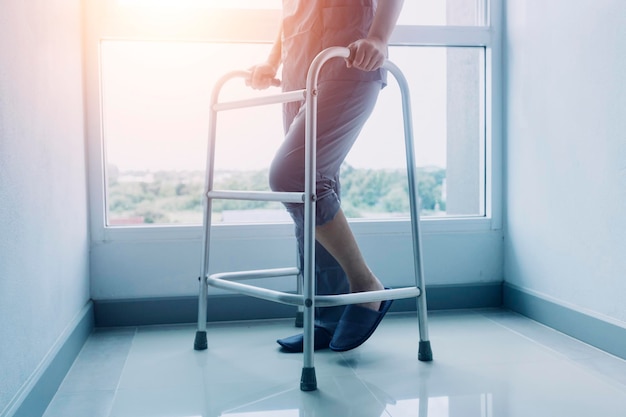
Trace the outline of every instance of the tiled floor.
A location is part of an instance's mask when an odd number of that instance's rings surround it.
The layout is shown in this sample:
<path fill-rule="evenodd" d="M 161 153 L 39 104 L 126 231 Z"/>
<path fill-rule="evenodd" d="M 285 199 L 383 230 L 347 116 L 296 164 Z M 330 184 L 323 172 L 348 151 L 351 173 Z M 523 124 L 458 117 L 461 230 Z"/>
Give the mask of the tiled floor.
<path fill-rule="evenodd" d="M 417 321 L 413 315 L 389 315 L 368 342 L 359 348 L 342 354 L 329 351 L 319 352 L 314 356 L 319 390 L 306 393 L 299 390 L 302 355 L 281 353 L 274 339 L 295 333 L 292 321 L 281 321 L 214 324 L 209 327 L 209 350 L 200 352 L 193 351 L 194 326 L 178 326 L 99 330 L 91 336 L 43 417 L 211 417 L 215 416 L 260 417 L 316 416 L 321 417 L 406 417 L 485 417 L 494 416 L 553 417 L 626 416 L 626 361 L 618 359 L 511 312 L 499 310 L 456 311 L 430 313 L 430 334 L 434 356 L 432 364 L 417 361 Z"/>

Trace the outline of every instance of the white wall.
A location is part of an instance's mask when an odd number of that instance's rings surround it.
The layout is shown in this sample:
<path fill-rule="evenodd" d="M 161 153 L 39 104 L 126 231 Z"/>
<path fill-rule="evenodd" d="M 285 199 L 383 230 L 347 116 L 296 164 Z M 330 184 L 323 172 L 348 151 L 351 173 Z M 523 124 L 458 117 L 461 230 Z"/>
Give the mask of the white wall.
<path fill-rule="evenodd" d="M 202 255 L 202 246 L 199 230 L 182 239 L 178 233 L 169 238 L 157 230 L 154 237 L 143 235 L 130 236 L 124 240 L 93 242 L 91 254 L 91 293 L 94 300 L 116 300 L 197 295 Z M 425 273 L 427 285 L 446 285 L 502 282 L 503 276 L 503 246 L 501 230 L 470 230 L 445 232 L 433 231 L 433 223 L 424 225 L 423 242 Z M 296 266 L 296 246 L 292 225 L 285 224 L 277 226 L 260 226 L 229 230 L 215 230 L 212 235 L 211 273 L 218 272 Z M 370 267 L 383 280 L 384 284 L 393 287 L 414 285 L 412 248 L 409 223 L 363 223 L 353 224 L 353 229 Z M 295 290 L 295 280 L 282 278 L 263 284 L 281 290 Z M 210 295 L 225 292 L 210 288 Z"/>
<path fill-rule="evenodd" d="M 81 0 L 32 1 L 4 0 L 0 4 L 0 416 L 13 403 L 56 342 L 85 306 L 89 298 L 87 209 L 83 115 L 81 44 Z"/>
<path fill-rule="evenodd" d="M 626 324 L 626 202 L 626 2 L 622 0 L 506 0 L 506 11 L 508 25 L 505 48 L 507 52 L 507 147 L 505 163 L 507 167 L 505 266 L 506 281 L 532 293 L 598 316 Z"/>

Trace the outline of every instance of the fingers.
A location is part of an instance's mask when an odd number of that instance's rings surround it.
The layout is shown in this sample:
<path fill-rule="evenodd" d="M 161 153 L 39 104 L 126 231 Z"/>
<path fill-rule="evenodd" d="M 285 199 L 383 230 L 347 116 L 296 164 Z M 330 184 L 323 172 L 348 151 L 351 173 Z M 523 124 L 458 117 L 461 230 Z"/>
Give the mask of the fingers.
<path fill-rule="evenodd" d="M 258 65 L 250 68 L 250 77 L 245 80 L 247 86 L 249 86 L 257 90 L 261 90 L 269 88 L 271 86 L 280 86 L 280 81 L 274 78 L 275 77 L 275 73 L 274 69 L 267 65 Z"/>
<path fill-rule="evenodd" d="M 347 67 L 350 67 L 365 71 L 372 71 L 378 69 L 383 65 L 386 58 L 386 48 L 368 39 L 361 39 L 349 45 L 350 55 L 346 60 Z"/>
<path fill-rule="evenodd" d="M 354 61 L 357 48 L 356 47 L 354 44 L 350 44 L 348 47 L 349 51 L 350 52 L 348 57 L 345 59 L 346 65 L 349 69 L 350 68 L 353 66 L 353 61 Z"/>
<path fill-rule="evenodd" d="M 254 89 L 261 90 L 269 88 L 271 82 L 272 76 L 269 75 L 262 71 L 257 67 L 251 74 L 250 86 Z"/>

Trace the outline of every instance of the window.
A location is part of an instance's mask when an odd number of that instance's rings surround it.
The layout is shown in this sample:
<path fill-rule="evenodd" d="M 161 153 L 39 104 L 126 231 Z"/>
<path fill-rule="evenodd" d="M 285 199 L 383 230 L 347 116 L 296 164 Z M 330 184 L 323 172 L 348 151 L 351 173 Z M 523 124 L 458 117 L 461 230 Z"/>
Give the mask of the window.
<path fill-rule="evenodd" d="M 106 226 L 151 225 L 196 225 L 201 223 L 208 106 L 211 87 L 219 76 L 231 70 L 245 68 L 265 58 L 279 17 L 278 0 L 225 2 L 214 0 L 160 1 L 120 0 L 109 3 L 108 23 L 97 29 L 100 42 L 99 68 L 101 97 L 103 213 Z M 488 139 L 490 66 L 489 51 L 492 41 L 488 28 L 488 8 L 485 0 L 414 0 L 406 2 L 390 50 L 390 59 L 403 70 L 411 89 L 422 216 L 434 218 L 483 217 L 489 213 Z M 342 169 L 342 193 L 344 209 L 349 217 L 371 219 L 407 217 L 408 210 L 399 90 L 390 76 L 390 85 L 382 92 L 378 105 Z M 281 113 L 275 105 L 221 113 L 219 118 L 216 188 L 267 189 L 266 170 L 282 137 Z M 213 219 L 224 223 L 290 221 L 278 203 L 215 201 Z M 233 81 L 223 94 L 241 97 L 258 94 Z M 220 21 L 221 12 L 236 22 L 228 26 L 206 25 L 206 20 Z M 245 22 L 257 21 L 257 13 L 264 13 L 270 23 L 254 26 Z M 381 152 L 381 137 L 386 141 Z"/>
<path fill-rule="evenodd" d="M 204 185 L 209 101 L 212 87 L 216 80 L 228 71 L 245 67 L 266 58 L 268 44 L 192 42 L 104 41 L 101 45 L 102 69 L 102 88 L 106 186 L 107 224 L 112 225 L 162 224 L 200 224 L 202 220 L 202 194 Z M 220 113 L 218 137 L 218 156 L 216 160 L 216 188 L 229 189 L 267 189 L 267 170 L 274 150 L 280 144 L 282 128 L 280 109 L 274 106 Z M 217 222 L 238 219 L 251 221 L 260 217 L 270 220 L 290 220 L 277 203 L 226 201 L 214 201 Z M 244 87 L 243 83 L 233 82 L 225 88 L 222 98 L 260 95 Z"/>
<path fill-rule="evenodd" d="M 488 19 L 488 5 L 487 0 L 411 0 L 404 2 L 402 13 L 398 21 L 398 25 L 446 26 L 485 26 Z"/>

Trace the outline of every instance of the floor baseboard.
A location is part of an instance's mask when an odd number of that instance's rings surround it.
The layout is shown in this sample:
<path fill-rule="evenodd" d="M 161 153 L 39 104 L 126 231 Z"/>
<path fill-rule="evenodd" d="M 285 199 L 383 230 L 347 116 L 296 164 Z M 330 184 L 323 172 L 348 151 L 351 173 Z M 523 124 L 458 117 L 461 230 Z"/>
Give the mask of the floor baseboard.
<path fill-rule="evenodd" d="M 626 328 L 590 314 L 530 292 L 518 287 L 505 283 L 503 287 L 503 306 L 530 318 L 547 326 L 623 359 L 626 359 Z"/>
<path fill-rule="evenodd" d="M 93 302 L 89 301 L 51 348 L 46 356 L 6 409 L 0 413 L 0 417 L 26 417 L 41 416 L 45 411 L 49 403 L 54 396 L 62 382 L 75 360 L 87 339 L 94 329 L 94 315 Z"/>
<path fill-rule="evenodd" d="M 119 300 L 94 300 L 95 323 L 96 327 L 117 327 L 168 324 L 192 323 L 197 321 L 197 296 L 183 297 Z M 498 307 L 502 306 L 502 282 L 428 286 L 426 290 L 428 310 L 437 310 Z M 267 301 L 241 295 L 222 295 L 209 297 L 207 321 L 231 321 L 296 317 L 296 307 Z M 394 302 L 391 312 L 407 312 L 416 310 L 416 303 L 414 299 L 401 299 Z"/>

